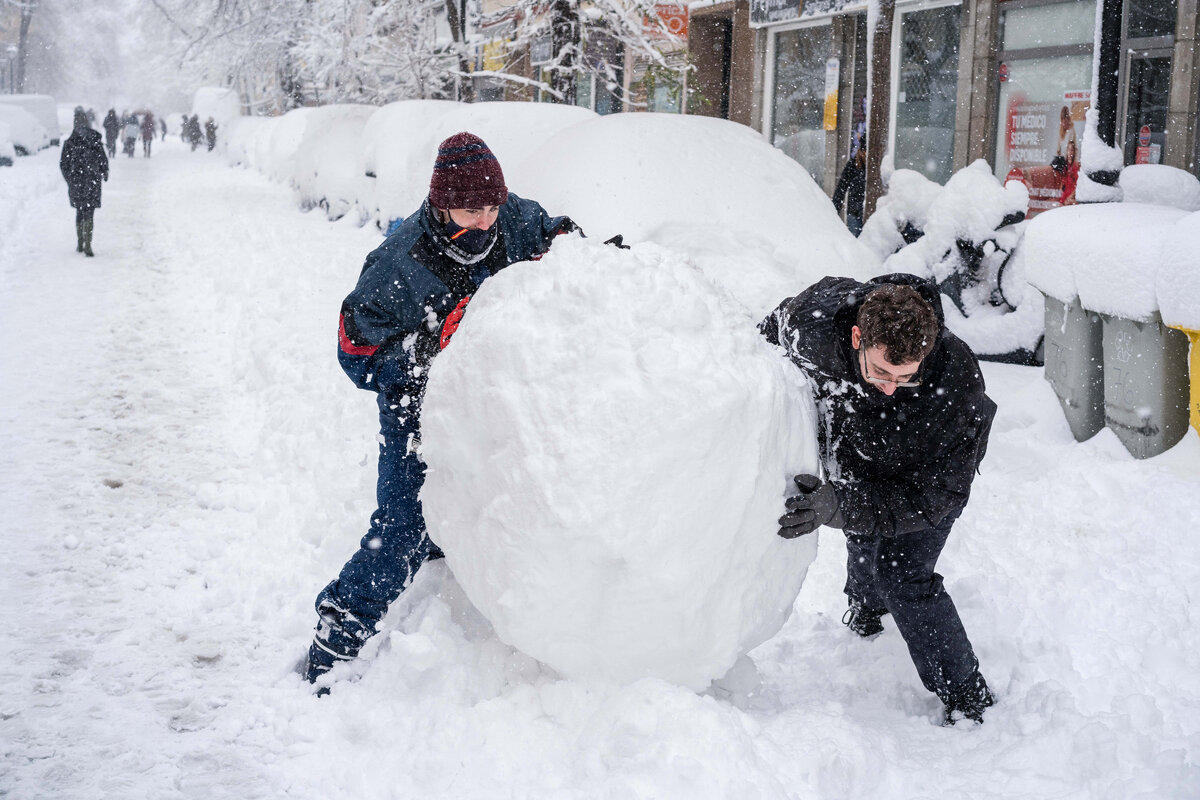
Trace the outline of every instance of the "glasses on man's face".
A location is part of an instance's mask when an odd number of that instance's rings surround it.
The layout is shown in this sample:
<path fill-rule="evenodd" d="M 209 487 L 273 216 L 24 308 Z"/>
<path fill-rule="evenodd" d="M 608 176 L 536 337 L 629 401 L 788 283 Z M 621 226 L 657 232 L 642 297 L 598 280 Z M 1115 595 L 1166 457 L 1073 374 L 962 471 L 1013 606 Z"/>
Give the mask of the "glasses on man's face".
<path fill-rule="evenodd" d="M 859 348 L 860 359 L 862 363 L 862 371 L 864 379 L 870 383 L 880 385 L 891 385 L 901 388 L 911 388 L 921 386 L 920 380 L 913 380 L 901 381 L 893 379 L 878 378 L 871 375 L 872 370 L 877 371 L 879 370 L 867 360 L 865 354 L 865 347 Z"/>

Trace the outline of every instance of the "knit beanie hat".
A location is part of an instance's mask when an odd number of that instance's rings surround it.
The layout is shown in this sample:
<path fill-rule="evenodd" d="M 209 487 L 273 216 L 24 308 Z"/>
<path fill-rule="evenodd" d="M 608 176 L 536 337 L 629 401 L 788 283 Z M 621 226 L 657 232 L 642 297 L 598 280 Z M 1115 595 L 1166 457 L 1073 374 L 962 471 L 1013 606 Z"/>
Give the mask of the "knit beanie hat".
<path fill-rule="evenodd" d="M 501 205 L 507 200 L 507 190 L 500 164 L 490 149 L 478 136 L 462 131 L 446 139 L 440 144 L 430 185 L 429 200 L 432 206 L 442 209 L 477 208 L 494 205 Z"/>

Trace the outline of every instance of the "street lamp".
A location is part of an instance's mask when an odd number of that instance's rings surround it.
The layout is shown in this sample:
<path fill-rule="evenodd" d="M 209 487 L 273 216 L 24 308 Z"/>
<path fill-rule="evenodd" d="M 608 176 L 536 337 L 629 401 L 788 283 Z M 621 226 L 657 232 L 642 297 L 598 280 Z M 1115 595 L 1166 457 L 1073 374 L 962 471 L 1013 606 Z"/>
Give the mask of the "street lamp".
<path fill-rule="evenodd" d="M 9 94 L 15 94 L 15 69 L 14 64 L 18 51 L 18 47 L 13 44 L 9 44 L 6 49 L 8 56 L 9 90 Z"/>

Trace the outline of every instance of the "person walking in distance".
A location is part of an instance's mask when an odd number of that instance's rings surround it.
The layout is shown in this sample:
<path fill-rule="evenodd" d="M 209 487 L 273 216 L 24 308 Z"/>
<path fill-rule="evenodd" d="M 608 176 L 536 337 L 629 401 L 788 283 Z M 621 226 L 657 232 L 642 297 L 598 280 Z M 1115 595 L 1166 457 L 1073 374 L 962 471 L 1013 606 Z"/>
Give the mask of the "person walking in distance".
<path fill-rule="evenodd" d="M 72 133 L 63 144 L 60 159 L 60 170 L 67 184 L 70 203 L 76 210 L 77 251 L 89 257 L 93 257 L 92 242 L 95 209 L 101 206 L 102 183 L 108 179 L 109 165 L 100 133 L 89 126 L 86 113 L 82 108 L 76 108 L 74 114 L 74 125 Z"/>

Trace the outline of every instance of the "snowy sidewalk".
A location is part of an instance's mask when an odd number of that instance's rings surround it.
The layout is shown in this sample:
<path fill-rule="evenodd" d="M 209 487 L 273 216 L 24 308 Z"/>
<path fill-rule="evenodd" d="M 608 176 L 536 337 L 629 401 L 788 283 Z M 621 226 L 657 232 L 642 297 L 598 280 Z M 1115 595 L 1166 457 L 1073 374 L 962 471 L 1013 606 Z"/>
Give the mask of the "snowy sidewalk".
<path fill-rule="evenodd" d="M 837 798 L 1200 798 L 1200 614 L 1192 608 L 1200 578 L 1200 439 L 1193 433 L 1164 457 L 1136 463 L 1108 432 L 1075 444 L 1039 370 L 987 364 L 989 391 L 1001 406 L 982 473 L 940 565 L 1000 703 L 981 727 L 936 728 L 938 703 L 922 689 L 893 624 L 874 642 L 858 641 L 841 626 L 845 550 L 837 534 L 825 533 L 791 620 L 780 634 L 752 653 L 762 684 L 740 691 L 700 695 L 650 679 L 624 688 L 567 682 L 500 642 L 462 597 L 442 562 L 425 569 L 356 664 L 357 676 L 318 701 L 292 672 L 311 635 L 313 596 L 355 548 L 374 504 L 374 402 L 341 375 L 334 351 L 337 310 L 379 233 L 297 210 L 287 188 L 171 141 L 148 160 L 117 155 L 97 219 L 94 260 L 74 253 L 73 218 L 53 149 L 0 171 L 0 582 L 0 796 L 27 798 Z"/>

